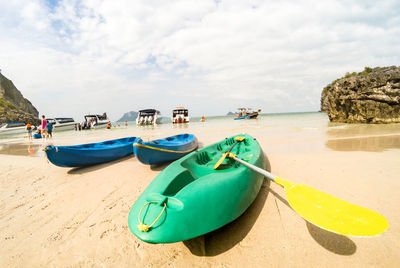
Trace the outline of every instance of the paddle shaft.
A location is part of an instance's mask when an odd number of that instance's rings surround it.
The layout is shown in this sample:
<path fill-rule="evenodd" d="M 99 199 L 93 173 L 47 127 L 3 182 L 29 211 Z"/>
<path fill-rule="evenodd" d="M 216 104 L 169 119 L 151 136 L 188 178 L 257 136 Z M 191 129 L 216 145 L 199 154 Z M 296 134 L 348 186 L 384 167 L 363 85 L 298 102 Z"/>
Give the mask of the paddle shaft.
<path fill-rule="evenodd" d="M 253 165 L 248 163 L 243 160 L 238 158 L 235 156 L 234 155 L 233 159 L 248 167 L 253 170 L 263 175 L 267 178 L 274 182 L 275 182 L 275 178 L 278 177 L 265 170 Z"/>
<path fill-rule="evenodd" d="M 235 142 L 226 153 L 228 153 L 234 148 L 237 143 L 241 141 L 242 140 L 236 140 Z"/>

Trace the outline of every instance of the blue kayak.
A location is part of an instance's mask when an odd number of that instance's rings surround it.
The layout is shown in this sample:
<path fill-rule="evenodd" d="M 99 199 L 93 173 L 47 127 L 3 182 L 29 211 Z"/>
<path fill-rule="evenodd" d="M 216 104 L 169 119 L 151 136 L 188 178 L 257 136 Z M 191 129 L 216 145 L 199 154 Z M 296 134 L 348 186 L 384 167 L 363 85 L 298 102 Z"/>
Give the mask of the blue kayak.
<path fill-rule="evenodd" d="M 192 134 L 181 134 L 179 135 L 172 136 L 162 139 L 160 139 L 147 142 L 143 142 L 143 140 L 139 138 L 134 144 L 134 152 L 136 156 L 142 163 L 151 165 L 176 160 L 193 151 L 198 147 L 198 142 L 196 137 Z"/>
<path fill-rule="evenodd" d="M 134 153 L 132 144 L 136 141 L 137 137 L 128 137 L 96 143 L 68 146 L 46 146 L 45 150 L 48 160 L 55 165 L 62 167 L 78 167 L 92 165 L 112 161 Z"/>

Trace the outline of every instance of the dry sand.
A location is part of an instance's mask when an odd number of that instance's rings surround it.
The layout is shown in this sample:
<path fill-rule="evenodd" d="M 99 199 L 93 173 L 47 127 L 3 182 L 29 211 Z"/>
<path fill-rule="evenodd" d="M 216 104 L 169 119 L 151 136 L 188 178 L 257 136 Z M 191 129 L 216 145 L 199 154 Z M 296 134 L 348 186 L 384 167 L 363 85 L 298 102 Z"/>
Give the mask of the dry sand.
<path fill-rule="evenodd" d="M 170 244 L 149 244 L 141 241 L 130 232 L 127 223 L 127 217 L 131 206 L 146 187 L 164 166 L 151 167 L 140 164 L 136 158 L 130 157 L 102 165 L 77 169 L 60 168 L 50 164 L 42 154 L 36 157 L 1 154 L 0 159 L 0 267 L 177 267 L 400 267 L 400 138 L 399 134 L 383 135 L 379 134 L 354 138 L 350 135 L 324 134 L 301 130 L 290 134 L 293 139 L 278 136 L 258 139 L 271 163 L 273 173 L 292 181 L 305 184 L 356 204 L 375 210 L 387 217 L 390 227 L 383 235 L 372 238 L 357 238 L 341 236 L 325 231 L 306 222 L 287 205 L 284 192 L 279 186 L 265 182 L 255 202 L 240 218 L 216 231 L 188 241 Z M 194 132 L 204 145 L 218 141 L 227 136 L 241 132 L 240 129 L 226 129 L 210 135 L 209 131 L 199 129 Z M 248 132 L 256 137 L 263 137 L 263 131 L 255 128 Z M 168 135 L 178 131 L 172 130 L 162 134 Z M 35 150 L 41 149 L 36 142 Z"/>

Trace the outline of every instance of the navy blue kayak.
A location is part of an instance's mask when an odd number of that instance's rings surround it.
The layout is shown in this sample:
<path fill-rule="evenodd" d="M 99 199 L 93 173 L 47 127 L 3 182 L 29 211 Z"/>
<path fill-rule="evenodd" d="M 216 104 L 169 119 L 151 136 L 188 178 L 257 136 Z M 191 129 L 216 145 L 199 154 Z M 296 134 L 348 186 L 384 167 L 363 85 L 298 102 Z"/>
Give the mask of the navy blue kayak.
<path fill-rule="evenodd" d="M 96 143 L 68 146 L 46 146 L 45 150 L 48 160 L 55 165 L 62 167 L 76 167 L 87 166 L 112 161 L 134 153 L 132 144 L 137 140 L 137 137 L 129 137 Z"/>
<path fill-rule="evenodd" d="M 193 151 L 198 147 L 198 142 L 196 137 L 192 134 L 181 134 L 161 139 L 155 140 L 147 142 L 143 142 L 143 140 L 139 138 L 134 144 L 134 152 L 136 156 L 142 163 L 151 165 L 176 160 Z"/>

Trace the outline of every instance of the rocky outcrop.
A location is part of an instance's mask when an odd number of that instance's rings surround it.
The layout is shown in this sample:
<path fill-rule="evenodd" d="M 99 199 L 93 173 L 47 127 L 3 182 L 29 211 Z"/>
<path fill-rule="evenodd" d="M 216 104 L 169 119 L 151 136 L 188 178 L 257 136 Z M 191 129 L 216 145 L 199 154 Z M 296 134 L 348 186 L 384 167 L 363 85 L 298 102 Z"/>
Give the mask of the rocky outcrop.
<path fill-rule="evenodd" d="M 139 112 L 132 111 L 130 112 L 128 112 L 123 115 L 118 121 L 117 119 L 117 122 L 134 121 L 136 120 L 138 113 Z"/>
<path fill-rule="evenodd" d="M 331 84 L 330 84 L 324 88 L 321 94 L 320 109 L 321 112 L 327 112 L 328 110 L 328 102 L 327 93 L 330 88 L 331 88 Z"/>
<path fill-rule="evenodd" d="M 8 79 L 0 73 L 0 123 L 8 123 L 19 122 L 35 124 L 40 124 L 40 121 L 38 117 L 38 113 L 37 109 L 33 106 L 29 100 L 25 99 L 21 93 L 14 85 L 11 80 Z"/>
<path fill-rule="evenodd" d="M 336 80 L 324 88 L 321 97 L 321 111 L 327 111 L 330 121 L 334 122 L 355 123 L 400 123 L 400 67 L 393 66 L 389 67 L 378 67 L 373 69 L 366 67 L 364 71 L 359 73 L 348 73 L 345 77 Z"/>

